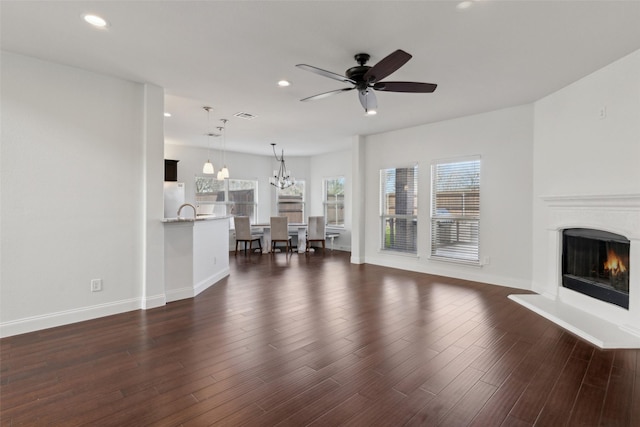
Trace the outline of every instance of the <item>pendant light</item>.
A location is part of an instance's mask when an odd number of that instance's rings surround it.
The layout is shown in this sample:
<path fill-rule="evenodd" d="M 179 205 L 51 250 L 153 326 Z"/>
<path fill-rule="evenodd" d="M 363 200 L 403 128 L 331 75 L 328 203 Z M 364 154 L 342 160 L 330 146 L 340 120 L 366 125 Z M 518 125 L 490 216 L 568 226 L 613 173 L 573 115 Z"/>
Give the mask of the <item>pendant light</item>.
<path fill-rule="evenodd" d="M 207 113 L 207 133 L 208 153 L 208 157 L 207 161 L 204 165 L 202 170 L 203 174 L 214 174 L 214 169 L 213 165 L 210 160 L 210 144 L 211 146 L 210 140 L 213 135 L 210 131 L 209 125 L 210 123 L 210 111 L 212 108 L 208 106 L 202 107 Z"/>
<path fill-rule="evenodd" d="M 270 179 L 270 184 L 274 186 L 279 189 L 284 189 L 289 187 L 295 184 L 295 178 L 291 178 L 291 173 L 286 167 L 284 158 L 283 149 L 279 159 L 277 155 L 275 149 L 275 143 L 271 143 L 273 150 L 274 155 L 276 159 L 279 163 L 279 167 L 278 171 L 274 170 L 273 175 Z"/>
<path fill-rule="evenodd" d="M 227 119 L 221 119 L 223 126 L 218 128 L 221 130 L 223 141 L 223 168 L 218 172 L 217 179 L 222 180 L 229 178 L 229 170 L 226 165 L 226 127 Z"/>

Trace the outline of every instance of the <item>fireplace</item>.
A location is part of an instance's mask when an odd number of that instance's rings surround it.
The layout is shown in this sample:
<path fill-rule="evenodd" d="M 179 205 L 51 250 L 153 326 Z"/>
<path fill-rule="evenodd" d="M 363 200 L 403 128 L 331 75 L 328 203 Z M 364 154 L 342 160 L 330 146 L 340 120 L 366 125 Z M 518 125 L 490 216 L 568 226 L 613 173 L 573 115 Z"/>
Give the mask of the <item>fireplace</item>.
<path fill-rule="evenodd" d="M 608 195 L 563 195 L 542 197 L 540 225 L 546 228 L 546 236 L 540 227 L 534 255 L 534 279 L 532 289 L 536 294 L 509 295 L 511 299 L 545 317 L 584 339 L 602 348 L 640 348 L 640 275 L 636 266 L 640 266 L 640 194 L 612 194 Z"/>
<path fill-rule="evenodd" d="M 562 231 L 562 286 L 596 299 L 628 309 L 629 305 L 629 255 L 630 241 L 621 235 L 605 231 L 581 228 L 570 228 Z"/>

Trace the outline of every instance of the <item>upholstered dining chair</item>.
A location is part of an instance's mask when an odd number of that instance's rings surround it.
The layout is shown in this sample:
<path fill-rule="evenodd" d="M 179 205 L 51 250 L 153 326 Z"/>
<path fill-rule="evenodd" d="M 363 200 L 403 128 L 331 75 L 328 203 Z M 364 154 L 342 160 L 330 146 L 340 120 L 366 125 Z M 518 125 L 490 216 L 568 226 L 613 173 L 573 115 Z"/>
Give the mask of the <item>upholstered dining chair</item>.
<path fill-rule="evenodd" d="M 276 242 L 284 242 L 286 245 L 286 254 L 292 249 L 291 242 L 291 238 L 288 231 L 288 217 L 282 216 L 270 217 L 271 233 L 271 249 L 273 253 L 276 248 Z"/>
<path fill-rule="evenodd" d="M 261 234 L 253 234 L 251 230 L 250 219 L 248 216 L 234 216 L 235 237 L 236 241 L 235 250 L 235 255 L 237 255 L 238 249 L 238 245 L 240 242 L 244 242 L 244 251 L 246 256 L 247 246 L 247 242 L 249 245 L 249 252 L 251 253 L 253 249 L 252 245 L 254 241 L 258 241 L 258 248 L 262 254 L 261 239 Z"/>
<path fill-rule="evenodd" d="M 308 252 L 312 242 L 321 242 L 322 246 L 323 254 L 325 250 L 326 239 L 325 232 L 325 220 L 324 216 L 309 216 L 308 219 L 308 224 L 307 239 L 306 248 L 305 252 Z"/>

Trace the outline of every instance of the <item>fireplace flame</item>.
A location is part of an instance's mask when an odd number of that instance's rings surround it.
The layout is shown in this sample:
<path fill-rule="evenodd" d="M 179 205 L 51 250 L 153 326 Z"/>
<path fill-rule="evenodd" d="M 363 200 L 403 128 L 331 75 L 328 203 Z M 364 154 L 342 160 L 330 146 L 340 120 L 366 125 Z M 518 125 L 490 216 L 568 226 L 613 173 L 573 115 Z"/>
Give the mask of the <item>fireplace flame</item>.
<path fill-rule="evenodd" d="M 604 267 L 605 271 L 609 271 L 611 275 L 615 276 L 621 273 L 626 272 L 626 267 L 622 261 L 613 249 L 609 249 L 607 259 L 605 263 L 604 262 Z"/>

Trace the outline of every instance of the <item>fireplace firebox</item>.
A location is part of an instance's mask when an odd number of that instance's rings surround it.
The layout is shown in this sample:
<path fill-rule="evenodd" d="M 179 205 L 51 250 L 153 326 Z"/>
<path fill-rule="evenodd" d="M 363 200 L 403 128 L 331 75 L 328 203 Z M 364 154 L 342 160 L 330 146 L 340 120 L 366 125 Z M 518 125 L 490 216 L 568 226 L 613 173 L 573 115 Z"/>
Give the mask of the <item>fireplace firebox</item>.
<path fill-rule="evenodd" d="M 600 230 L 580 228 L 563 229 L 562 238 L 562 285 L 565 287 L 597 299 L 628 309 L 629 305 L 629 259 L 630 241 L 623 236 Z"/>

